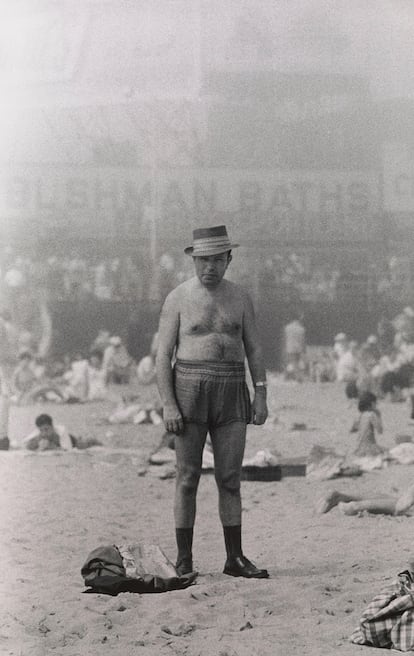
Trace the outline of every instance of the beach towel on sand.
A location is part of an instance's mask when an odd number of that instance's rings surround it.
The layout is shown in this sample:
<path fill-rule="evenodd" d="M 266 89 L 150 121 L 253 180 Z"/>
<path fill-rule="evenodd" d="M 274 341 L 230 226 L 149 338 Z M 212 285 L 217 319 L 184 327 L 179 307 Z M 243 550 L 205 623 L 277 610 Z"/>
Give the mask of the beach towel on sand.
<path fill-rule="evenodd" d="M 88 589 L 84 592 L 116 595 L 122 592 L 151 593 L 157 593 L 186 588 L 193 583 L 197 575 L 196 571 L 184 576 L 178 576 L 173 565 L 157 545 L 147 545 L 134 544 L 130 545 L 107 545 L 99 547 L 90 552 L 80 571 Z"/>
<path fill-rule="evenodd" d="M 414 650 L 414 587 L 412 571 L 406 570 L 398 575 L 398 579 L 392 584 L 383 589 L 379 594 L 374 597 L 362 614 L 358 628 L 353 633 L 350 638 L 351 642 L 361 645 L 367 645 L 398 650 L 404 652 Z"/>

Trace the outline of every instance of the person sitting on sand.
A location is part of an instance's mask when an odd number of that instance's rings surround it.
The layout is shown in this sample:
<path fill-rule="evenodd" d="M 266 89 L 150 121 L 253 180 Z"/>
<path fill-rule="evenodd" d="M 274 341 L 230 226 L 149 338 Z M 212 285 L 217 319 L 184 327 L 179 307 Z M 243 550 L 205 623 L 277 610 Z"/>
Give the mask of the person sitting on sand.
<path fill-rule="evenodd" d="M 151 422 L 157 425 L 162 423 L 162 406 L 158 390 L 156 386 L 156 359 L 158 344 L 158 332 L 156 332 L 153 337 L 150 348 L 150 353 L 141 359 L 137 366 L 137 378 L 142 390 L 143 395 L 148 400 L 143 409 L 134 419 L 134 423 L 142 423 Z M 143 387 L 147 388 L 144 394 Z"/>
<path fill-rule="evenodd" d="M 30 351 L 24 350 L 19 354 L 19 361 L 12 375 L 11 386 L 13 394 L 11 400 L 20 404 L 29 404 L 41 401 L 63 401 L 64 397 L 58 385 L 48 379 L 45 373 L 45 367 L 40 361 L 36 362 L 35 358 Z"/>
<path fill-rule="evenodd" d="M 90 351 L 92 352 L 99 351 L 103 357 L 105 350 L 110 343 L 110 332 L 106 330 L 100 330 L 97 336 L 90 346 Z"/>
<path fill-rule="evenodd" d="M 375 436 L 376 432 L 381 434 L 383 431 L 381 415 L 376 406 L 377 396 L 371 392 L 367 391 L 360 394 L 359 398 L 358 407 L 360 414 L 358 419 L 353 428 L 358 431 L 358 442 L 353 454 L 359 457 L 374 456 L 384 453 L 385 449 L 377 444 Z"/>
<path fill-rule="evenodd" d="M 87 399 L 89 382 L 88 381 L 88 361 L 82 353 L 76 353 L 70 365 L 70 367 L 63 376 L 63 381 L 62 392 L 67 403 L 84 403 Z"/>
<path fill-rule="evenodd" d="M 12 374 L 11 385 L 14 396 L 17 401 L 21 400 L 23 396 L 32 390 L 38 382 L 32 353 L 27 350 L 22 350 L 19 354 L 18 359 L 19 361 Z"/>
<path fill-rule="evenodd" d="M 98 446 L 102 443 L 93 438 L 88 438 L 76 437 L 68 432 L 67 428 L 63 425 L 58 424 L 54 424 L 52 417 L 47 414 L 40 414 L 35 420 L 36 429 L 25 438 L 22 443 L 24 448 L 33 451 L 40 451 L 61 449 L 68 451 L 74 448 L 83 449 L 93 446 Z"/>
<path fill-rule="evenodd" d="M 109 345 L 105 350 L 103 357 L 103 365 L 106 375 L 106 380 L 108 383 L 123 384 L 128 384 L 130 380 L 132 360 L 125 346 L 122 341 L 121 337 L 117 336 L 111 336 Z"/>
<path fill-rule="evenodd" d="M 370 498 L 366 498 L 354 495 L 351 495 L 334 490 L 330 492 L 319 500 L 316 505 L 316 512 L 320 514 L 326 513 L 336 506 L 346 515 L 356 515 L 364 511 L 373 514 L 393 515 L 393 516 L 406 514 L 409 509 L 414 505 L 414 485 L 410 485 L 405 492 L 398 497 L 384 495 L 380 495 Z"/>
<path fill-rule="evenodd" d="M 88 401 L 100 400 L 105 399 L 107 395 L 106 378 L 106 373 L 102 365 L 103 357 L 101 351 L 96 349 L 91 352 L 88 357 L 87 374 L 88 385 L 87 398 Z"/>
<path fill-rule="evenodd" d="M 141 359 L 137 366 L 137 377 L 139 382 L 143 385 L 148 385 L 156 383 L 156 359 L 158 344 L 158 332 L 156 332 L 153 337 L 150 348 L 150 353 L 146 356 Z"/>

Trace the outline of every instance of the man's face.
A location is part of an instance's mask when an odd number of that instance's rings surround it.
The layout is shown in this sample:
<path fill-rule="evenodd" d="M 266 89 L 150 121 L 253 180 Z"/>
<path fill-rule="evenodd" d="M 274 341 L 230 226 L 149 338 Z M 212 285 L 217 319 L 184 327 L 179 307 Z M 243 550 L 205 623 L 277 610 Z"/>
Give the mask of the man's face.
<path fill-rule="evenodd" d="M 231 260 L 231 254 L 228 252 L 207 256 L 197 256 L 193 257 L 196 274 L 202 285 L 208 288 L 214 288 L 220 283 Z"/>

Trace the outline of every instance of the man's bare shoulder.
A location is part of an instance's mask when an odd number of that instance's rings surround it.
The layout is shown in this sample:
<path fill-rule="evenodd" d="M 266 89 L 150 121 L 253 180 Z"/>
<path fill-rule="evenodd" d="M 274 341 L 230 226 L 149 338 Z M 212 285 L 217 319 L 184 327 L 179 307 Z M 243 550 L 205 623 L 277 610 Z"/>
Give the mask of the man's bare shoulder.
<path fill-rule="evenodd" d="M 246 303 L 250 303 L 251 299 L 250 295 L 244 287 L 237 283 L 226 279 L 222 281 L 228 294 L 232 296 L 233 298 L 238 299 Z"/>
<path fill-rule="evenodd" d="M 195 277 L 193 277 L 181 283 L 170 292 L 167 296 L 165 300 L 165 304 L 169 305 L 173 305 L 178 303 L 182 300 L 187 298 L 194 288 L 196 284 L 197 280 Z"/>

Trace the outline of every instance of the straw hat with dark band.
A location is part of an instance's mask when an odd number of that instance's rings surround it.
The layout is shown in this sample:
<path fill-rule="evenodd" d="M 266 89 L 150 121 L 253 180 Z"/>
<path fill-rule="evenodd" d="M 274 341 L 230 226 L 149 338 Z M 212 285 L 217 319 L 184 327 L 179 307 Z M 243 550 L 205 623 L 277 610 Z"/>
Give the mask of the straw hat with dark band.
<path fill-rule="evenodd" d="M 223 253 L 239 246 L 239 244 L 233 243 L 230 242 L 225 225 L 196 229 L 193 232 L 193 245 L 184 249 L 184 252 L 189 255 L 203 257 Z"/>

